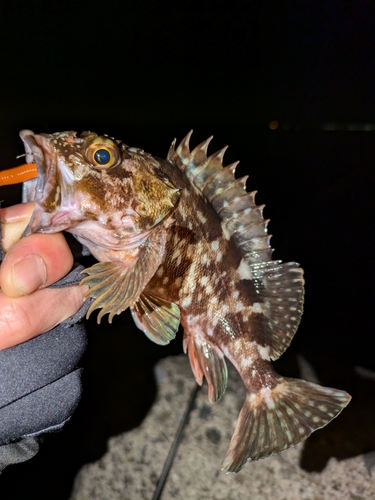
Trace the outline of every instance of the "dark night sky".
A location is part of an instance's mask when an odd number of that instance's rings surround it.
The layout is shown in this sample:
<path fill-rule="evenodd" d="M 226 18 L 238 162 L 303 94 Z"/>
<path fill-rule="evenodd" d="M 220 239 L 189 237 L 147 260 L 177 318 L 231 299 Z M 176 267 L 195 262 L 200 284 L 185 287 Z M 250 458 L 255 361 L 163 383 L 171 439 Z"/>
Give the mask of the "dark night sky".
<path fill-rule="evenodd" d="M 88 129 L 115 136 L 159 156 L 165 156 L 171 141 L 176 135 L 179 140 L 193 127 L 195 144 L 212 134 L 216 135 L 211 152 L 228 143 L 227 164 L 240 158 L 240 174 L 249 174 L 248 189 L 258 189 L 258 203 L 267 203 L 265 215 L 272 219 L 270 230 L 276 258 L 299 261 L 306 271 L 306 307 L 303 321 L 291 349 L 302 352 L 322 373 L 326 362 L 350 368 L 356 364 L 375 370 L 374 356 L 375 338 L 373 325 L 374 273 L 374 238 L 373 234 L 375 133 L 375 3 L 371 1 L 344 2 L 219 0 L 214 1 L 116 1 L 96 2 L 64 1 L 0 1 L 0 65 L 1 69 L 0 92 L 0 169 L 16 165 L 15 155 L 24 152 L 17 131 L 26 127 L 38 132 Z M 6 205 L 16 202 L 19 189 L 0 191 Z M 349 125 L 359 129 L 365 123 L 374 125 L 373 131 L 348 130 Z M 270 120 L 278 120 L 280 127 L 274 131 L 269 128 Z M 326 123 L 335 123 L 336 131 L 323 130 Z"/>

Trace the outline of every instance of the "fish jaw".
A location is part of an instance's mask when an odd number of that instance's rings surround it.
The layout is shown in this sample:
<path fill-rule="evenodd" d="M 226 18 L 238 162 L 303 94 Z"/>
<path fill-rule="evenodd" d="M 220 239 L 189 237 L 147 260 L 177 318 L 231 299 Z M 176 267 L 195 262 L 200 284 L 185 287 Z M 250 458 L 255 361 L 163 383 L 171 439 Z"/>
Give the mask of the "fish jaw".
<path fill-rule="evenodd" d="M 37 204 L 29 224 L 24 233 L 24 237 L 36 232 L 49 233 L 54 233 L 67 229 L 70 225 L 75 225 L 83 219 L 78 200 L 71 199 L 66 203 L 67 197 L 65 197 L 65 207 L 62 203 L 62 195 L 63 185 L 67 183 L 63 178 L 68 176 L 63 173 L 67 171 L 62 164 L 62 160 L 57 155 L 52 142 L 47 136 L 34 134 L 31 130 L 21 130 L 20 135 L 25 147 L 27 163 L 36 163 L 38 172 L 38 177 L 24 183 L 23 190 L 23 201 L 33 201 Z M 72 132 L 70 134 L 74 137 L 76 133 Z"/>
<path fill-rule="evenodd" d="M 36 141 L 34 132 L 30 130 L 25 129 L 20 131 L 20 137 L 24 145 L 26 156 L 26 163 L 36 163 L 38 174 L 37 178 L 28 181 L 23 183 L 23 202 L 29 201 L 33 201 L 43 196 L 43 192 L 46 179 L 46 168 L 43 150 L 41 148 Z"/>
<path fill-rule="evenodd" d="M 24 144 L 26 155 L 26 163 L 36 163 L 38 174 L 37 178 L 29 180 L 23 184 L 23 202 L 34 201 L 36 204 L 35 209 L 29 223 L 22 236 L 27 236 L 45 227 L 51 227 L 51 219 L 50 210 L 47 210 L 43 201 L 45 197 L 45 193 L 51 191 L 50 179 L 47 186 L 47 178 L 52 178 L 48 174 L 50 170 L 51 160 L 47 166 L 46 158 L 51 158 L 51 155 L 46 154 L 41 146 L 37 141 L 36 135 L 30 130 L 21 130 L 20 136 Z"/>
<path fill-rule="evenodd" d="M 141 236 L 159 224 L 173 212 L 179 199 L 179 192 L 158 169 L 158 163 L 151 155 L 135 153 L 132 148 L 106 137 L 87 132 L 78 137 L 75 132 L 66 132 L 51 134 L 35 134 L 29 130 L 23 130 L 20 134 L 25 146 L 26 162 L 37 164 L 38 178 L 27 181 L 24 185 L 23 201 L 35 201 L 36 207 L 24 236 L 37 232 L 46 233 L 53 233 L 65 230 L 88 241 L 93 247 L 100 246 L 113 250 L 127 248 L 134 236 Z M 107 169 L 95 163 L 95 149 L 110 151 L 114 160 Z M 90 225 L 91 233 L 87 232 Z"/>

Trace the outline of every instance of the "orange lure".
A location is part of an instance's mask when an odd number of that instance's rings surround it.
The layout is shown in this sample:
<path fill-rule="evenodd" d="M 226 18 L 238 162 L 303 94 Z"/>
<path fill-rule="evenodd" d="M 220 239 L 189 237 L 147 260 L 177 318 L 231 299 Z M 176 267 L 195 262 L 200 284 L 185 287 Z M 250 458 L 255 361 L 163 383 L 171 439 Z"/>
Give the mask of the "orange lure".
<path fill-rule="evenodd" d="M 30 164 L 25 164 L 12 168 L 0 171 L 0 186 L 10 185 L 24 182 L 38 176 L 37 168 L 35 163 L 28 163 Z"/>

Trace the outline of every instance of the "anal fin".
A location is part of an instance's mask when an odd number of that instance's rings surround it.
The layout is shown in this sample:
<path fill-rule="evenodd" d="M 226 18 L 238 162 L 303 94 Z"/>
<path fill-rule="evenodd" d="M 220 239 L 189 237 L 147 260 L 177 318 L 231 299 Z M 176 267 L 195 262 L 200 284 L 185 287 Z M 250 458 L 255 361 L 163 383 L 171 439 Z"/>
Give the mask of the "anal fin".
<path fill-rule="evenodd" d="M 190 334 L 185 332 L 183 344 L 184 352 L 188 352 L 190 364 L 198 386 L 203 384 L 203 376 L 205 376 L 208 384 L 208 400 L 213 403 L 221 398 L 226 389 L 228 377 L 227 367 L 223 353 L 216 347 L 200 336 Z"/>
<path fill-rule="evenodd" d="M 266 387 L 258 392 L 248 394 L 238 419 L 237 425 L 221 468 L 228 472 L 237 472 L 242 469 L 246 462 L 258 460 L 280 452 L 295 445 L 306 438 L 313 432 L 327 424 L 338 415 L 349 402 L 352 397 L 344 391 L 323 387 L 313 383 L 295 379 L 280 378 L 279 383 L 272 388 Z"/>
<path fill-rule="evenodd" d="M 180 312 L 179 307 L 175 304 L 153 295 L 148 292 L 143 292 L 131 308 L 131 312 L 135 323 L 138 328 L 145 333 L 148 338 L 159 345 L 165 345 L 174 339 L 180 323 Z"/>

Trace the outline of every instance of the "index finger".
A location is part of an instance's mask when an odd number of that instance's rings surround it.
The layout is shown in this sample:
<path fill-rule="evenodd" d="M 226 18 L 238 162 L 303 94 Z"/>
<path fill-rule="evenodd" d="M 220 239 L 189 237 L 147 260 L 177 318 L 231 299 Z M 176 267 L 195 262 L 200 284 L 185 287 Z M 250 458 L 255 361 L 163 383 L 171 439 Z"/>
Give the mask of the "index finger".
<path fill-rule="evenodd" d="M 7 251 L 6 255 L 0 269 L 0 288 L 8 297 L 17 297 L 30 294 L 39 288 L 44 288 L 64 277 L 70 270 L 73 264 L 73 256 L 63 235 L 59 233 L 47 235 L 37 233 L 21 239 L 22 234 L 28 223 L 34 207 L 34 203 L 29 203 L 24 205 L 18 205 L 2 210 L 4 234 L 3 245 Z"/>

